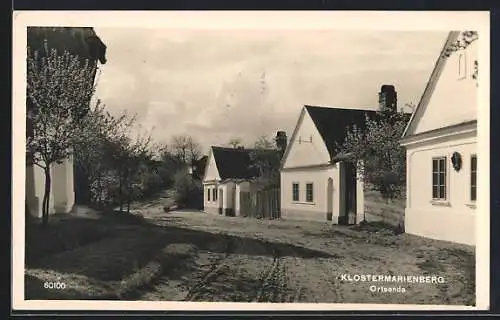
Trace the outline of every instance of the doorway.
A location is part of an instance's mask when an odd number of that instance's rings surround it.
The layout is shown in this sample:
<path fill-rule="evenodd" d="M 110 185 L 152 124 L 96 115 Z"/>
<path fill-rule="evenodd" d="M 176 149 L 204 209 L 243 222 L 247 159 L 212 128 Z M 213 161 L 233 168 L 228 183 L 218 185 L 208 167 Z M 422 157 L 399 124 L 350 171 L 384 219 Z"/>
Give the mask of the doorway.
<path fill-rule="evenodd" d="M 357 191 L 356 166 L 351 163 L 347 162 L 343 164 L 341 174 L 343 177 L 341 185 L 343 189 L 342 195 L 342 200 L 343 204 L 340 216 L 339 217 L 339 224 L 356 224 L 357 200 Z"/>
<path fill-rule="evenodd" d="M 328 178 L 327 189 L 327 221 L 332 221 L 333 207 L 333 180 L 330 176 L 330 178 Z"/>
<path fill-rule="evenodd" d="M 223 188 L 220 188 L 218 194 L 218 211 L 219 215 L 222 215 L 223 213 L 223 206 L 224 200 Z"/>

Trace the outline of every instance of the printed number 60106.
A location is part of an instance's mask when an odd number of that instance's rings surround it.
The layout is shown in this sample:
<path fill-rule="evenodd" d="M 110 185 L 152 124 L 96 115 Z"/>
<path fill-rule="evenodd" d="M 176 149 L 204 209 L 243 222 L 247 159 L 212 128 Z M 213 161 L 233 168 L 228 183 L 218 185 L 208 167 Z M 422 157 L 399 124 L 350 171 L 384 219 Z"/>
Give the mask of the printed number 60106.
<path fill-rule="evenodd" d="M 44 288 L 47 289 L 65 289 L 66 287 L 65 283 L 63 282 L 46 282 L 48 281 L 44 282 Z"/>

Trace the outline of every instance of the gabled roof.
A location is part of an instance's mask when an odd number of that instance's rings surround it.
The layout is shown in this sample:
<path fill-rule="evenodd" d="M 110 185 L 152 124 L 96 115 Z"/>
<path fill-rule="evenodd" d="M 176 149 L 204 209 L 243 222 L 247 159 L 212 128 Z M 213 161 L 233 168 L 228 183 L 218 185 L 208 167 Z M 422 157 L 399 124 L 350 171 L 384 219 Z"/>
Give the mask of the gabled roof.
<path fill-rule="evenodd" d="M 205 155 L 200 158 L 201 159 L 195 160 L 193 165 L 200 169 L 197 170 L 204 170 L 205 167 L 209 156 Z"/>
<path fill-rule="evenodd" d="M 420 100 L 407 125 L 401 138 L 407 138 L 410 134 L 410 129 L 415 125 L 416 121 L 420 118 L 426 107 L 434 90 L 444 68 L 447 58 L 445 55 L 447 49 L 449 45 L 453 43 L 459 36 L 460 32 L 456 31 L 450 31 L 445 42 L 435 63 L 435 65 L 427 83 L 423 93 Z"/>
<path fill-rule="evenodd" d="M 255 167 L 252 167 L 252 161 L 250 155 L 252 149 L 245 149 L 231 148 L 212 146 L 211 149 L 217 168 L 219 175 L 222 180 L 229 179 L 249 179 L 258 176 L 259 172 Z"/>
<path fill-rule="evenodd" d="M 355 125 L 360 129 L 364 129 L 366 117 L 373 118 L 377 116 L 378 114 L 376 110 L 351 109 L 327 107 L 311 106 L 307 105 L 304 107 L 309 114 L 323 140 L 331 158 L 334 157 L 337 144 L 343 144 L 348 129 L 354 125 Z"/>
<path fill-rule="evenodd" d="M 193 160 L 191 166 L 193 176 L 197 178 L 201 178 L 204 176 L 204 172 L 206 168 L 207 164 L 208 157 L 206 154 L 199 159 L 197 160 Z"/>

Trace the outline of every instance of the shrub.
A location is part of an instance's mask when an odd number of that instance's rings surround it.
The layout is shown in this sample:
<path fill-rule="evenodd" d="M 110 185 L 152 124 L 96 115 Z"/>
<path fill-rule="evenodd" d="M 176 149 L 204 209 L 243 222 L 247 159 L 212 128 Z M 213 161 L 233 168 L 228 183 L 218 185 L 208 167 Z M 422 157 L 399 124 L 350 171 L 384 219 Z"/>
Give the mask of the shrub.
<path fill-rule="evenodd" d="M 202 207 L 203 199 L 203 192 L 201 184 L 199 181 L 195 180 L 189 175 L 183 171 L 180 171 L 175 174 L 174 179 L 175 200 L 178 205 L 185 207 L 195 208 L 198 209 Z"/>
<path fill-rule="evenodd" d="M 161 190 L 163 182 L 162 179 L 159 174 L 155 171 L 149 171 L 144 174 L 141 180 L 142 180 L 142 193 L 144 197 L 148 197 L 153 195 Z"/>
<path fill-rule="evenodd" d="M 118 189 L 119 185 L 118 177 L 112 172 L 106 172 L 100 179 L 96 179 L 90 186 L 91 190 L 91 195 L 94 203 L 100 206 L 106 206 L 114 204 L 118 201 L 118 197 L 119 191 Z"/>
<path fill-rule="evenodd" d="M 158 175 L 160 179 L 162 187 L 169 188 L 173 186 L 174 181 L 173 177 L 171 173 L 167 168 L 163 167 L 159 167 L 158 170 Z"/>

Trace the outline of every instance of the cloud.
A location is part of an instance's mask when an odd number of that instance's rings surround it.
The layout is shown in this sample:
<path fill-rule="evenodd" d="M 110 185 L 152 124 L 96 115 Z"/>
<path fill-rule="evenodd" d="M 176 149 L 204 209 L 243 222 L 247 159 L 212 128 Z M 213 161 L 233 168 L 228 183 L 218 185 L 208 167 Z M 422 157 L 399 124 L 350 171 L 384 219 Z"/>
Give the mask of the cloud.
<path fill-rule="evenodd" d="M 285 129 L 290 135 L 303 104 L 376 108 L 378 92 L 382 84 L 395 84 L 400 105 L 409 102 L 417 103 L 420 97 L 446 35 L 442 32 L 400 32 L 280 31 L 259 30 L 251 31 L 213 31 L 133 29 L 95 29 L 107 46 L 108 63 L 103 66 L 97 93 L 113 114 L 126 110 L 136 114 L 143 127 L 155 127 L 154 136 L 156 141 L 168 142 L 173 134 L 189 133 L 205 146 L 227 143 L 231 137 L 238 136 L 249 144 L 262 134 L 272 134 L 277 130 Z"/>

